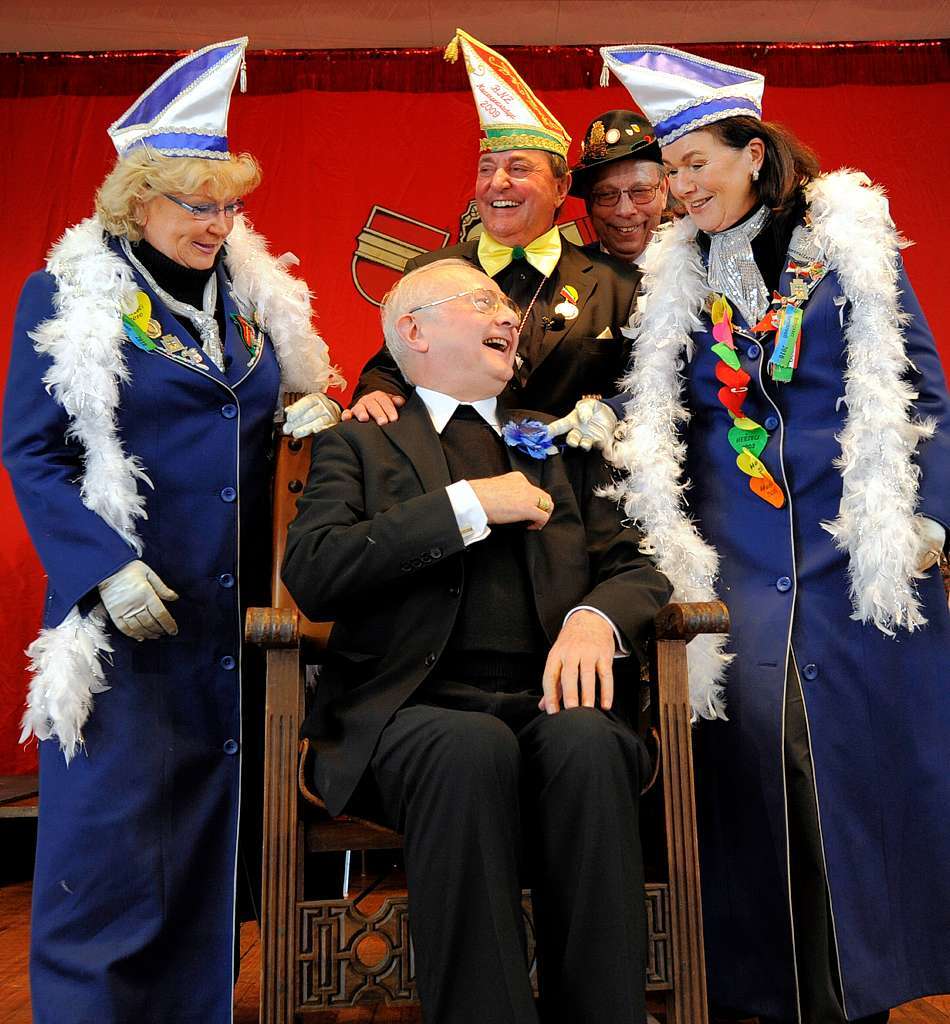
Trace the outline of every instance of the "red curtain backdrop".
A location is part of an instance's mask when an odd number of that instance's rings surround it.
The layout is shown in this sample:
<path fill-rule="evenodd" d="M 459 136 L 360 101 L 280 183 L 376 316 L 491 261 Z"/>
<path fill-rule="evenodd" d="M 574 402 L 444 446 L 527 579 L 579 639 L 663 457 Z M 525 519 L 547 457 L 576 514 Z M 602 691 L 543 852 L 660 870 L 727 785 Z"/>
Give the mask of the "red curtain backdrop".
<path fill-rule="evenodd" d="M 235 95 L 231 109 L 231 147 L 255 152 L 264 167 L 264 183 L 249 199 L 248 214 L 278 253 L 293 251 L 314 294 L 320 329 L 352 387 L 362 363 L 381 343 L 375 299 L 389 286 L 407 244 L 429 249 L 458 239 L 461 218 L 471 201 L 479 126 L 462 65 L 446 65 L 437 50 L 413 51 L 316 51 L 248 54 L 248 95 Z M 915 244 L 905 255 L 910 275 L 950 367 L 950 341 L 945 300 L 950 91 L 946 41 L 916 43 L 693 46 L 694 52 L 766 73 L 765 117 L 786 123 L 818 151 L 824 168 L 858 167 L 887 188 L 895 222 Z M 93 194 L 115 157 L 104 129 L 174 60 L 174 54 L 0 54 L 0 133 L 6 152 L 0 163 L 0 219 L 4 240 L 0 260 L 0 365 L 5 375 L 15 303 L 23 281 L 66 227 L 91 214 Z M 26 683 L 24 650 L 37 630 L 45 580 L 15 505 L 8 478 L 0 473 L 0 768 L 0 775 L 29 771 L 35 764 L 35 749 L 17 747 L 17 737 Z M 577 140 L 596 113 L 631 104 L 622 86 L 596 87 L 601 65 L 595 48 L 541 47 L 503 50 Z M 588 238 L 582 205 L 570 199 L 561 217 Z"/>

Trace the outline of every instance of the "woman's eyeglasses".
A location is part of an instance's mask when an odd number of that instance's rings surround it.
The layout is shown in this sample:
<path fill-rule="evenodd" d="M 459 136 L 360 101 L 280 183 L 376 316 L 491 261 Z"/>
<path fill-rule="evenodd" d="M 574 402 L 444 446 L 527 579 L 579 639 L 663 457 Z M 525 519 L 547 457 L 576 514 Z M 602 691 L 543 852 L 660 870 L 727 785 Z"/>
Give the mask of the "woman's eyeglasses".
<path fill-rule="evenodd" d="M 245 209 L 244 200 L 239 198 L 230 203 L 221 206 L 212 203 L 206 204 L 190 204 L 172 195 L 163 193 L 163 196 L 193 216 L 198 221 L 209 221 L 215 219 L 222 212 L 226 218 L 231 219 Z"/>

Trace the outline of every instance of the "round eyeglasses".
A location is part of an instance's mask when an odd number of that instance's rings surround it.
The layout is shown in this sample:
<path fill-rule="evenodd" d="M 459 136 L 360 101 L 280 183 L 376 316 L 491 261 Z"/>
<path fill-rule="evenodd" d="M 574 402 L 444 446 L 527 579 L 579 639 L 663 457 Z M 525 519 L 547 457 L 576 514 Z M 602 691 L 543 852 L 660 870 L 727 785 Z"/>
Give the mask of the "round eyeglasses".
<path fill-rule="evenodd" d="M 520 323 L 521 317 L 521 311 L 517 304 L 503 294 L 486 288 L 476 288 L 464 291 L 420 305 L 409 310 L 410 314 L 448 302 L 460 297 L 469 296 L 473 306 L 477 311 L 487 316 L 494 315 L 501 306 L 505 306 Z"/>
<path fill-rule="evenodd" d="M 172 195 L 163 193 L 163 196 L 190 214 L 198 221 L 209 221 L 215 219 L 222 212 L 226 218 L 231 219 L 245 209 L 245 203 L 243 199 L 239 198 L 230 203 L 220 206 L 214 203 L 204 204 L 190 204 Z"/>
<path fill-rule="evenodd" d="M 659 189 L 659 185 L 654 186 L 638 186 L 634 188 L 622 189 L 610 189 L 598 190 L 591 193 L 591 200 L 593 204 L 608 208 L 615 207 L 619 202 L 622 195 L 627 195 L 635 205 L 646 205 L 653 201 Z"/>

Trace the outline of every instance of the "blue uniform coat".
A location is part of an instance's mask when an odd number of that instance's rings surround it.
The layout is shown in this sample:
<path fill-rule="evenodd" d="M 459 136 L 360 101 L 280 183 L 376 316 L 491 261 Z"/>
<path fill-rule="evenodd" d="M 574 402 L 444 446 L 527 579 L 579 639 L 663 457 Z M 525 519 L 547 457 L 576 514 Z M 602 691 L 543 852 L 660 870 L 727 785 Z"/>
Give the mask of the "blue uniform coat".
<path fill-rule="evenodd" d="M 143 486 L 148 516 L 139 526 L 144 559 L 180 597 L 168 606 L 179 627 L 178 635 L 138 643 L 109 628 L 114 652 L 105 668 L 109 690 L 98 695 L 84 732 L 85 746 L 67 766 L 55 740 L 40 742 L 40 822 L 34 888 L 31 977 L 34 1018 L 40 1024 L 216 1023 L 230 1021 L 234 962 L 234 915 L 242 750 L 242 612 L 255 586 L 265 586 L 270 550 L 268 472 L 273 413 L 278 399 L 279 369 L 267 336 L 252 357 L 230 317 L 238 309 L 222 268 L 217 269 L 225 309 L 227 371 L 125 344 L 130 380 L 120 388 L 117 429 L 126 449 L 141 460 L 154 488 Z M 67 416 L 42 385 L 49 360 L 36 354 L 27 333 L 54 313 L 55 279 L 43 271 L 28 279 L 18 307 L 4 414 L 4 457 L 25 519 L 50 581 L 43 624 L 56 626 L 75 603 L 84 611 L 97 601 L 96 584 L 136 557 L 135 550 L 79 500 L 79 447 L 66 441 Z M 139 278 L 162 330 L 196 351 L 194 339 Z"/>
<path fill-rule="evenodd" d="M 787 656 L 791 649 L 800 673 L 811 743 L 822 837 L 846 1013 L 851 1020 L 929 993 L 950 991 L 950 779 L 947 738 L 950 728 L 950 617 L 937 568 L 918 583 L 929 626 L 892 637 L 851 618 L 846 555 L 819 524 L 836 518 L 843 482 L 833 463 L 845 417 L 843 325 L 850 313 L 833 270 L 818 284 L 804 309 L 800 365 L 791 383 L 776 385 L 766 375 L 771 346 L 737 335 L 736 344 L 742 367 L 752 378 L 742 413 L 768 428 L 770 438 L 760 458 L 787 495 L 779 511 L 753 494 L 726 436 L 732 421 L 719 399 L 710 323 L 693 335 L 696 350 L 687 372 L 689 513 L 721 557 L 719 593 L 731 610 L 730 648 L 736 655 L 726 678 L 727 722 L 702 722 L 696 731 L 696 760 L 708 978 L 713 1002 L 784 1019 L 796 1019 L 789 895 L 783 749 L 783 714 Z M 929 328 L 902 270 L 900 303 L 910 318 L 905 334 L 918 415 L 938 418 L 938 434 L 918 447 L 920 513 L 947 524 L 950 463 L 950 410 L 941 366 Z M 779 291 L 788 296 L 791 275 L 783 273 Z"/>

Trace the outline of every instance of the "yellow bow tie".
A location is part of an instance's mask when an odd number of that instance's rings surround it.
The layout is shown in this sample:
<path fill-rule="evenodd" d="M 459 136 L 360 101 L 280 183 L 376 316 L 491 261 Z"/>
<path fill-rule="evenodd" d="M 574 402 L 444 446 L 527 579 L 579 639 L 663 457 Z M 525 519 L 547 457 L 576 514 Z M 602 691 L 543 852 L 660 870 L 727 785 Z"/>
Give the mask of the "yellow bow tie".
<path fill-rule="evenodd" d="M 480 264 L 487 274 L 493 277 L 516 258 L 523 258 L 546 277 L 552 273 L 561 255 L 561 237 L 557 227 L 552 227 L 549 231 L 537 238 L 526 247 L 509 247 L 498 242 L 485 231 L 479 236 L 477 255 Z"/>

